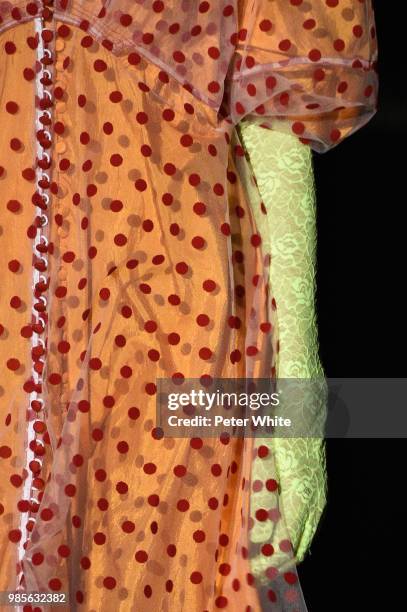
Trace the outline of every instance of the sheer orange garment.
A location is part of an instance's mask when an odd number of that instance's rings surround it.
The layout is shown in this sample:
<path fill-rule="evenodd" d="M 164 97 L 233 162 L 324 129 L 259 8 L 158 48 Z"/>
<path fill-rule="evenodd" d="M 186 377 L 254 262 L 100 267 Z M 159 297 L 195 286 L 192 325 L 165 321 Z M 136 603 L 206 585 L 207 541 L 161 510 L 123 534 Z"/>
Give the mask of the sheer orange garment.
<path fill-rule="evenodd" d="M 155 424 L 156 378 L 271 377 L 278 375 L 278 326 L 276 305 L 268 279 L 269 256 L 263 253 L 242 178 L 251 172 L 234 126 L 242 119 L 262 122 L 263 126 L 293 132 L 320 152 L 329 149 L 364 124 L 375 112 L 377 91 L 375 22 L 370 1 L 326 0 L 234 0 L 224 1 L 124 0 L 1 2 L 0 8 L 2 146 L 0 152 L 1 217 L 0 386 L 0 551 L 0 589 L 68 593 L 70 610 L 144 610 L 209 612 L 219 609 L 246 611 L 306 610 L 279 506 L 278 481 L 272 471 L 260 485 L 269 492 L 269 506 L 250 515 L 251 468 L 264 455 L 253 439 L 167 439 Z M 272 539 L 249 546 L 249 532 L 256 520 L 276 524 Z M 261 554 L 271 559 L 263 575 L 252 573 L 250 559 Z M 35 603 L 23 610 L 55 609 Z"/>

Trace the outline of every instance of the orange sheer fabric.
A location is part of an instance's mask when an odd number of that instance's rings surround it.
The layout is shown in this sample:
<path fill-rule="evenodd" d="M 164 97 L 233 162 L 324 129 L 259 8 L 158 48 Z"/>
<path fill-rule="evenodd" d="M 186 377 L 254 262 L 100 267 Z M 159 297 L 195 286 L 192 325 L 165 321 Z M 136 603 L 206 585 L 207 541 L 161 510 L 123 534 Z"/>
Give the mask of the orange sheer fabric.
<path fill-rule="evenodd" d="M 234 38 L 236 47 L 226 80 L 224 113 L 233 124 L 244 118 L 261 121 L 263 126 L 296 134 L 301 140 L 320 152 L 330 149 L 369 121 L 376 111 L 378 87 L 377 66 L 377 41 L 373 8 L 370 0 L 360 0 L 350 3 L 343 0 L 292 0 L 285 2 L 277 0 L 241 0 L 238 4 L 238 31 Z"/>
<path fill-rule="evenodd" d="M 18 587 L 69 593 L 71 610 L 93 610 L 111 606 L 121 610 L 260 610 L 305 609 L 279 507 L 278 483 L 273 468 L 263 484 L 273 495 L 273 506 L 250 517 L 251 465 L 262 456 L 252 439 L 166 439 L 155 425 L 156 377 L 274 377 L 278 370 L 278 331 L 276 306 L 268 279 L 268 257 L 264 257 L 243 184 L 249 167 L 234 127 L 240 118 L 254 114 L 278 119 L 281 125 L 300 131 L 293 114 L 313 116 L 302 135 L 332 147 L 332 129 L 344 137 L 363 122 L 371 110 L 347 118 L 333 106 L 369 108 L 376 92 L 366 95 L 373 73 L 367 70 L 369 44 L 373 48 L 371 4 L 358 2 L 354 11 L 328 3 L 230 2 L 162 1 L 10 2 L 0 4 L 2 148 L 0 152 L 2 277 L 0 359 L 2 365 L 0 451 L 3 478 L 0 484 L 2 590 Z M 295 44 L 308 54 L 328 27 L 333 34 L 354 32 L 345 52 L 364 67 L 339 61 L 331 62 L 327 88 L 308 71 L 276 66 L 275 45 L 295 34 Z M 271 559 L 264 576 L 253 576 L 249 558 L 260 553 L 248 547 L 248 531 L 255 520 L 276 523 L 275 558 L 269 545 L 259 551 Z M 299 19 L 320 18 L 320 27 L 298 30 Z M 235 60 L 242 53 L 251 76 L 249 85 Z M 330 114 L 320 137 L 315 135 L 321 112 Z M 270 74 L 277 82 L 278 100 L 268 92 Z M 350 88 L 340 92 L 332 84 L 344 81 L 344 65 Z M 297 93 L 281 109 L 287 85 Z M 306 97 L 327 102 L 309 110 Z M 315 56 L 305 64 L 315 70 Z M 248 59 L 255 48 L 257 60 Z"/>

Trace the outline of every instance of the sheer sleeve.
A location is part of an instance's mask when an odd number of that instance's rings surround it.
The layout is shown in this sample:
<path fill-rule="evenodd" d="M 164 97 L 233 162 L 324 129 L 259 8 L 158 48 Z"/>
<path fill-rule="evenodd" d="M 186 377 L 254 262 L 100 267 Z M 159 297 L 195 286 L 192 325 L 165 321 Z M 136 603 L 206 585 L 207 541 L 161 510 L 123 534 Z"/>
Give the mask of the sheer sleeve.
<path fill-rule="evenodd" d="M 324 153 L 368 122 L 377 110 L 378 77 L 377 72 L 377 44 L 374 11 L 370 0 L 246 0 L 237 0 L 237 29 L 234 51 L 225 80 L 224 96 L 221 111 L 226 119 L 234 125 L 247 117 L 265 127 L 294 134 L 317 151 Z"/>

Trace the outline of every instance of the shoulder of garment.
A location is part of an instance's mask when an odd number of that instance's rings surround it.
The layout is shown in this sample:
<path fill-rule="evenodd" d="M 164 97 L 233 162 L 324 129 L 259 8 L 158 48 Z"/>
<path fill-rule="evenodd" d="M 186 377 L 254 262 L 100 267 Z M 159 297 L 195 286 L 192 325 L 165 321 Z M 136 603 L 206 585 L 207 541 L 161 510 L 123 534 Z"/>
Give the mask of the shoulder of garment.
<path fill-rule="evenodd" d="M 155 79 L 175 82 L 181 86 L 183 107 L 174 99 L 174 105 L 184 112 L 185 102 L 192 104 L 196 101 L 207 108 L 214 126 L 226 125 L 228 130 L 242 120 L 253 120 L 264 127 L 294 134 L 320 152 L 327 151 L 368 122 L 376 112 L 378 91 L 376 26 L 372 0 L 361 0 L 352 3 L 342 0 L 226 0 L 214 3 L 197 0 L 74 0 L 54 0 L 52 11 L 56 20 L 78 28 L 116 55 L 126 57 L 134 68 L 143 61 L 156 66 Z M 0 32 L 41 15 L 43 2 L 14 0 L 0 5 Z M 166 87 L 161 96 L 164 102 L 180 94 Z"/>

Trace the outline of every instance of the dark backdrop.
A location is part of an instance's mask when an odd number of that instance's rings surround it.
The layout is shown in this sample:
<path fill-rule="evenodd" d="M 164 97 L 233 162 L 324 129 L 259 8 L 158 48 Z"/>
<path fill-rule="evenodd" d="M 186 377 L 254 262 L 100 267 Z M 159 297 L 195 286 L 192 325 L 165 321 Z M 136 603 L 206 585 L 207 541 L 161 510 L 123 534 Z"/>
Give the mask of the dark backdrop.
<path fill-rule="evenodd" d="M 314 155 L 318 200 L 318 289 L 317 300 L 322 361 L 327 377 L 406 377 L 406 290 L 405 255 L 406 245 L 407 119 L 407 72 L 404 45 L 407 34 L 402 2 L 396 4 L 378 0 L 375 4 L 379 46 L 380 94 L 378 113 L 370 123 L 326 155 Z M 308 557 L 298 569 L 308 609 L 312 612 L 407 609 L 403 591 L 406 578 L 403 574 L 407 549 L 405 531 L 407 520 L 406 481 L 407 445 L 405 440 L 367 439 L 327 440 L 329 487 L 328 504 Z"/>

